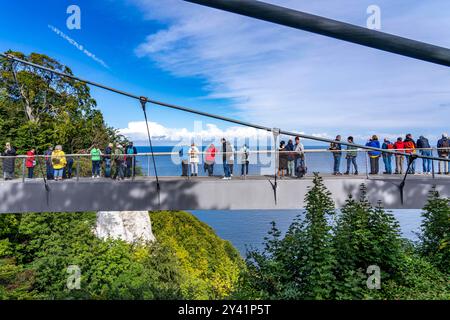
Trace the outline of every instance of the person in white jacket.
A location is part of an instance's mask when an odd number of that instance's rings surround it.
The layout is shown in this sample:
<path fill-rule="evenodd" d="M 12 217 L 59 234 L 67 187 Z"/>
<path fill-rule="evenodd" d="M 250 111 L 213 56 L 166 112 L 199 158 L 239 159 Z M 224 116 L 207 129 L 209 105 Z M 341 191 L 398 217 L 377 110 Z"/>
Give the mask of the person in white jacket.
<path fill-rule="evenodd" d="M 297 136 L 295 139 L 294 151 L 295 153 L 295 172 L 298 178 L 299 169 L 300 169 L 305 166 L 304 146 L 303 145 L 300 141 L 300 137 Z"/>
<path fill-rule="evenodd" d="M 195 143 L 192 143 L 190 148 L 188 152 L 189 156 L 189 161 L 191 169 L 191 176 L 198 176 L 198 172 L 199 156 L 199 150 L 195 145 Z"/>

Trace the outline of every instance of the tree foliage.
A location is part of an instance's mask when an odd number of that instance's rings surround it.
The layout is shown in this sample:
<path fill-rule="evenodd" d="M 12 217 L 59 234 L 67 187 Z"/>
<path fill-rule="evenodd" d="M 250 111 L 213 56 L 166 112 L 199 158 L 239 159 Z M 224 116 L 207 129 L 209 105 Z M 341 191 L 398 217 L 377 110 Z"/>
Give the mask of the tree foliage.
<path fill-rule="evenodd" d="M 287 299 L 450 299 L 450 278 L 443 273 L 448 272 L 448 216 L 450 208 L 447 199 L 440 199 L 436 193 L 432 193 L 425 209 L 421 250 L 401 237 L 398 223 L 391 213 L 383 209 L 381 204 L 373 208 L 367 198 L 365 185 L 361 186 L 360 199 L 348 198 L 333 226 L 331 217 L 335 215 L 332 201 L 321 179 L 316 174 L 313 183 L 306 196 L 306 209 L 304 217 L 297 217 L 283 237 L 274 222 L 265 241 L 265 248 L 261 251 L 255 250 L 247 252 L 247 262 L 248 268 L 240 280 L 241 286 L 236 296 L 240 298 Z M 381 289 L 369 288 L 367 270 L 368 266 L 377 266 L 381 272 Z"/>
<path fill-rule="evenodd" d="M 84 83 L 30 66 L 27 66 L 4 59 L 0 62 L 0 145 L 8 141 L 22 154 L 32 147 L 36 147 L 41 154 L 49 146 L 61 144 L 66 151 L 72 153 L 89 148 L 95 142 L 105 146 L 109 142 L 123 139 L 116 131 L 105 124 L 102 114 L 96 107 L 96 101 L 91 97 L 89 87 Z M 21 59 L 72 75 L 70 68 L 43 54 L 33 53 L 26 55 L 20 52 L 7 51 L 7 54 L 15 56 Z"/>

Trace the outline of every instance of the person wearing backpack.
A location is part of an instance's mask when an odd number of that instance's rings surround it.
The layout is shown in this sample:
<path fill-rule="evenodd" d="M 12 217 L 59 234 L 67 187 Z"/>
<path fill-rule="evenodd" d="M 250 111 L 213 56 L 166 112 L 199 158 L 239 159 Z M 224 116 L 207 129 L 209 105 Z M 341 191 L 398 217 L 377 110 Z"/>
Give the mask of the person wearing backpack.
<path fill-rule="evenodd" d="M 105 147 L 105 152 L 103 156 L 104 162 L 105 160 L 105 178 L 110 178 L 111 176 L 111 157 L 113 150 L 113 144 L 111 143 L 110 142 L 106 148 Z"/>
<path fill-rule="evenodd" d="M 403 170 L 404 156 L 401 154 L 396 154 L 395 157 L 396 166 L 395 170 L 395 174 L 403 174 Z M 398 152 L 404 152 L 404 143 L 402 138 L 400 137 L 398 137 L 396 142 L 394 144 L 394 149 Z"/>
<path fill-rule="evenodd" d="M 334 161 L 333 170 L 333 175 L 341 175 L 340 170 L 340 163 L 342 154 L 341 149 L 342 151 L 342 147 L 340 143 L 341 139 L 341 136 L 337 134 L 335 141 L 336 142 L 331 143 L 329 149 L 332 152 Z"/>
<path fill-rule="evenodd" d="M 135 175 L 136 158 L 137 150 L 135 146 L 134 148 L 133 142 L 130 142 L 125 151 L 126 155 L 126 165 L 127 165 L 125 177 L 129 178 L 133 175 Z"/>
<path fill-rule="evenodd" d="M 392 153 L 383 152 L 382 155 L 385 168 L 385 170 L 384 174 L 392 174 Z M 389 150 L 393 150 L 394 148 L 394 144 L 390 142 L 391 141 L 387 138 L 385 138 L 382 147 L 382 149 Z"/>
<path fill-rule="evenodd" d="M 447 133 L 442 133 L 442 138 L 438 141 L 437 146 L 438 150 L 438 154 L 440 158 L 448 159 L 449 158 L 450 150 L 450 141 Z M 438 174 L 449 174 L 449 162 L 447 161 L 439 161 L 439 170 Z"/>
<path fill-rule="evenodd" d="M 240 150 L 240 154 L 241 170 L 241 176 L 247 175 L 248 175 L 249 165 L 249 150 L 246 144 L 244 144 Z"/>
<path fill-rule="evenodd" d="M 295 140 L 294 150 L 295 154 L 295 174 L 297 178 L 301 178 L 305 175 L 307 170 L 305 162 L 305 152 L 303 144 L 300 141 L 300 137 L 296 135 Z"/>
<path fill-rule="evenodd" d="M 379 160 L 381 153 L 380 151 L 370 150 L 368 153 L 370 159 L 371 175 L 375 175 L 379 173 Z M 366 146 L 376 148 L 380 148 L 380 142 L 378 141 L 378 137 L 375 135 L 373 135 L 366 144 Z"/>
<path fill-rule="evenodd" d="M 431 147 L 429 143 L 428 139 L 421 135 L 417 141 L 416 145 L 419 150 L 420 155 L 427 156 L 431 157 L 432 155 Z M 423 174 L 427 175 L 431 175 L 432 165 L 432 163 L 431 159 L 422 158 Z"/>
<path fill-rule="evenodd" d="M 347 145 L 347 150 L 345 158 L 346 158 L 347 162 L 347 169 L 345 173 L 344 174 L 349 176 L 352 163 L 355 170 L 353 174 L 358 175 L 358 168 L 356 160 L 357 156 L 357 147 L 353 145 Z M 353 136 L 349 136 L 346 141 L 350 144 L 354 144 L 354 140 Z"/>
<path fill-rule="evenodd" d="M 113 157 L 115 168 L 115 170 L 113 178 L 115 180 L 118 176 L 120 181 L 124 179 L 125 159 L 123 148 L 121 144 L 117 143 L 115 148 Z"/>
<path fill-rule="evenodd" d="M 411 158 L 412 155 L 416 153 L 416 145 L 412 137 L 412 134 L 407 134 L 404 141 L 404 145 L 406 156 L 407 161 L 408 165 L 409 163 L 412 159 Z M 410 168 L 408 172 L 410 174 L 415 174 L 415 161 L 412 161 Z"/>

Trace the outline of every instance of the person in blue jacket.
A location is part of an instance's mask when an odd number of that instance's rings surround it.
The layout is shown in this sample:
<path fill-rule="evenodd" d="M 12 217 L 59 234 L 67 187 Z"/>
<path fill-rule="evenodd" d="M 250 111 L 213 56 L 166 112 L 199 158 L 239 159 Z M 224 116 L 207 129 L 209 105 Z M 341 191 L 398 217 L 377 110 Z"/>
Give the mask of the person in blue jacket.
<path fill-rule="evenodd" d="M 371 150 L 368 153 L 370 160 L 370 164 L 371 170 L 370 174 L 374 175 L 379 173 L 379 160 L 381 153 L 380 151 Z M 366 143 L 366 146 L 376 148 L 380 148 L 380 143 L 377 136 L 373 135 L 371 139 Z"/>

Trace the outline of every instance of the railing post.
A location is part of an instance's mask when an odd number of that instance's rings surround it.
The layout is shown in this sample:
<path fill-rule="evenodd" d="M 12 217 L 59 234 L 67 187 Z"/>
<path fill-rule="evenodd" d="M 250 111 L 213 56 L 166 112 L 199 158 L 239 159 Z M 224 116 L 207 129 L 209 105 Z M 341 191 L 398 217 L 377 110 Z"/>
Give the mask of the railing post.
<path fill-rule="evenodd" d="M 22 160 L 22 182 L 25 182 L 25 173 L 26 169 L 25 168 L 26 160 L 24 157 Z"/>
<path fill-rule="evenodd" d="M 365 158 L 366 174 L 366 178 L 369 179 L 370 177 L 369 178 L 368 165 L 369 160 L 368 157 L 368 153 L 367 151 L 363 151 L 365 152 Z"/>
<path fill-rule="evenodd" d="M 132 180 L 136 179 L 135 178 L 135 169 L 136 155 L 133 155 L 132 158 Z"/>
<path fill-rule="evenodd" d="M 76 165 L 76 181 L 79 181 L 80 163 L 80 158 L 78 158 Z"/>

